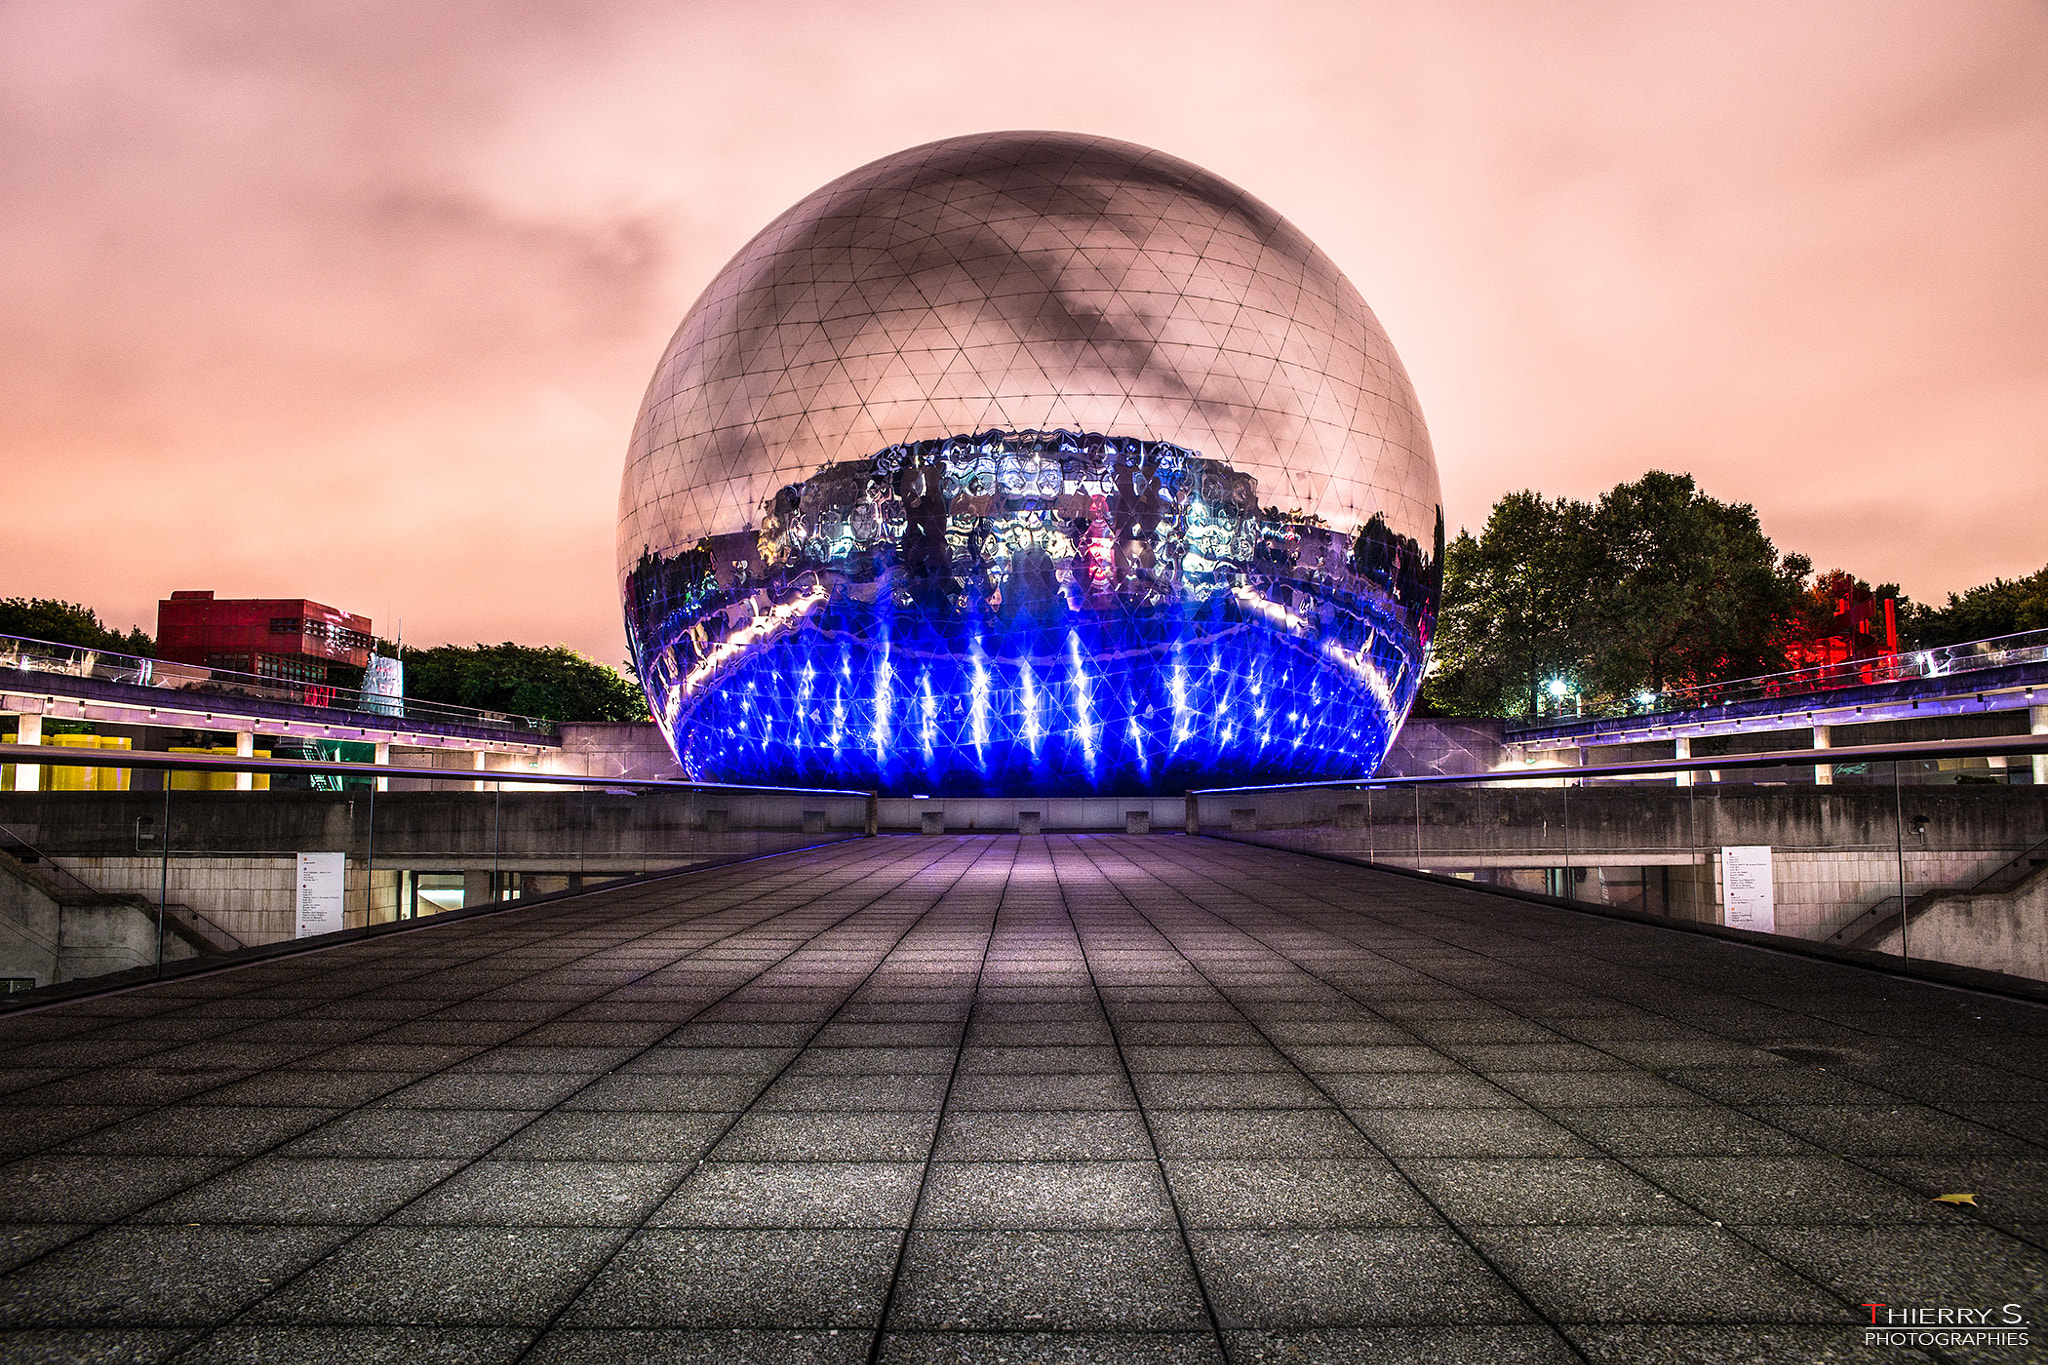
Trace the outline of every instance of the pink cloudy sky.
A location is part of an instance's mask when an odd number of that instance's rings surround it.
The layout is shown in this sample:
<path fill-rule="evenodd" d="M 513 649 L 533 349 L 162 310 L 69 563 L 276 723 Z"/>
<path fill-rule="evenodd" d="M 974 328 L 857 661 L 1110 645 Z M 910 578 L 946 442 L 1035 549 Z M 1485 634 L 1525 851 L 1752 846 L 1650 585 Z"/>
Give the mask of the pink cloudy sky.
<path fill-rule="evenodd" d="M 318 598 L 403 627 L 409 641 L 564 641 L 610 661 L 624 654 L 611 566 L 618 473 L 639 397 L 670 331 L 709 277 L 759 226 L 814 186 L 880 154 L 945 135 L 1004 127 L 1078 128 L 1152 145 L 1205 165 L 1267 200 L 1327 249 L 1375 307 L 1411 371 L 1436 443 L 1452 525 L 1474 525 L 1512 487 L 1586 496 L 1652 467 L 1693 471 L 1716 496 L 1755 503 L 1777 544 L 1929 598 L 2048 562 L 2048 6 L 2028 0 L 1814 3 L 1337 3 L 806 4 L 166 3 L 0 0 L 0 446 L 7 476 L 0 595 L 58 595 L 153 628 L 153 601 L 175 587 Z"/>

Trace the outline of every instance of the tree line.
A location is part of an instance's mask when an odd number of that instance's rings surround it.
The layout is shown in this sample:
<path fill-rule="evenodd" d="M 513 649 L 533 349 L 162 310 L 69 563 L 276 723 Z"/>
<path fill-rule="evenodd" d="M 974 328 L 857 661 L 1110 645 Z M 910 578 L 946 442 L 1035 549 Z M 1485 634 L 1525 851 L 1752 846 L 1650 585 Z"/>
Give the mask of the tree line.
<path fill-rule="evenodd" d="M 1884 641 L 1883 608 L 1889 602 L 1900 649 L 1923 648 L 2048 628 L 2048 567 L 2020 580 L 1995 579 L 1933 606 L 1913 602 L 1893 583 L 1874 586 L 1842 569 L 1816 575 L 1809 557 L 1777 550 L 1749 504 L 1723 502 L 1701 491 L 1691 476 L 1653 471 L 1633 482 L 1618 484 L 1591 503 L 1520 490 L 1498 500 L 1478 536 L 1464 530 L 1446 547 L 1444 594 L 1421 704 L 1429 712 L 1448 715 L 1531 715 L 1557 709 L 1559 691 L 1581 703 L 1653 697 L 1669 690 L 1777 672 L 1826 657 L 1870 657 Z"/>

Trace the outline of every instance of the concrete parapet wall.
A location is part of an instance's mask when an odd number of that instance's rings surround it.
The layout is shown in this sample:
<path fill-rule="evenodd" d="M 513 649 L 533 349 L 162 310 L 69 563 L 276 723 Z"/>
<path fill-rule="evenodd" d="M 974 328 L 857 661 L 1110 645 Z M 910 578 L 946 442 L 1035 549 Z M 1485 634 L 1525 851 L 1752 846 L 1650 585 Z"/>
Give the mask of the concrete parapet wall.
<path fill-rule="evenodd" d="M 1207 794 L 1199 798 L 1199 824 L 1206 833 L 1331 856 L 1429 871 L 1709 923 L 1724 922 L 1719 849 L 1736 845 L 1770 846 L 1777 933 L 1820 940 L 1889 897 L 1968 887 L 2048 838 L 2048 790 L 2026 786 L 1824 788 L 1759 785 L 1676 788 L 1652 785 L 1535 788 L 1503 785 L 1365 791 L 1322 788 Z M 2023 911 L 1994 909 L 1980 899 L 1947 905 L 1923 939 L 1916 920 L 1909 936 L 1915 955 L 2038 978 L 2044 925 Z"/>
<path fill-rule="evenodd" d="M 1949 892 L 1937 894 L 1914 914 L 1906 926 L 1890 928 L 1868 947 L 1880 953 L 1899 954 L 1908 951 L 1914 956 L 2048 980 L 2048 872 L 2037 872 L 2012 890 L 1992 893 Z"/>

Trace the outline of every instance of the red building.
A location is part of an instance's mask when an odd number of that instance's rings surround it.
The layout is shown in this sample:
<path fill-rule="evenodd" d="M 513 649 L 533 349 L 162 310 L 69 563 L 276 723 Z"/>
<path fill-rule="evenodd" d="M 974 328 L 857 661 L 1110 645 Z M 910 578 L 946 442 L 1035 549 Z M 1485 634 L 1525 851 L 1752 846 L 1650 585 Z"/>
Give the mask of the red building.
<path fill-rule="evenodd" d="M 369 660 L 373 637 L 371 620 L 303 599 L 216 599 L 212 591 L 178 591 L 158 604 L 157 654 L 159 659 L 318 685 L 353 686 Z"/>

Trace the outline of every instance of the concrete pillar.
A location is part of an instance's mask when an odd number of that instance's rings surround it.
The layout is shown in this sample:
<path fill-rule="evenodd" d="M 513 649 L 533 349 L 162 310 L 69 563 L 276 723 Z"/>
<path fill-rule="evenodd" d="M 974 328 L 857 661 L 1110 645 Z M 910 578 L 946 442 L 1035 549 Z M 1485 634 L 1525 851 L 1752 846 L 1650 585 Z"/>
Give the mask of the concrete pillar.
<path fill-rule="evenodd" d="M 373 760 L 374 764 L 382 766 L 389 766 L 391 745 L 387 742 L 380 742 L 375 745 Z M 375 790 L 381 792 L 389 790 L 389 778 L 379 777 L 375 779 Z"/>
<path fill-rule="evenodd" d="M 2030 733 L 2037 736 L 2048 735 L 2048 706 L 2037 705 L 2029 708 L 2030 724 Z M 2033 755 L 2032 764 L 2033 781 L 2036 786 L 2048 786 L 2048 754 Z"/>
<path fill-rule="evenodd" d="M 487 769 L 488 751 L 479 749 L 472 754 L 472 768 L 478 772 L 483 772 Z M 488 790 L 488 782 L 479 780 L 473 783 L 473 790 L 480 792 Z"/>
<path fill-rule="evenodd" d="M 1812 726 L 1813 746 L 1814 750 L 1825 750 L 1831 748 L 1831 726 L 1823 724 Z M 1833 766 L 1829 764 L 1816 764 L 1813 769 L 1815 785 L 1833 785 Z"/>
<path fill-rule="evenodd" d="M 42 741 L 42 716 L 38 714 L 19 714 L 17 718 L 17 729 L 16 742 L 25 745 L 40 745 Z M 16 764 L 14 768 L 14 790 L 19 791 L 31 791 L 40 789 L 42 766 L 35 764 Z"/>
<path fill-rule="evenodd" d="M 1674 737 L 1674 758 L 1681 761 L 1690 759 L 1691 755 L 1690 741 L 1689 737 Z M 1688 787 L 1694 784 L 1694 774 L 1689 771 L 1682 771 L 1675 774 L 1675 784 L 1680 787 Z"/>
<path fill-rule="evenodd" d="M 255 736 L 253 732 L 244 731 L 235 733 L 235 753 L 238 758 L 251 759 L 254 755 L 254 742 Z M 247 771 L 239 771 L 234 776 L 235 785 L 234 789 L 238 791 L 250 791 L 254 789 L 254 775 Z"/>

